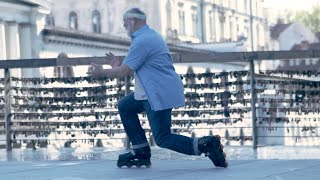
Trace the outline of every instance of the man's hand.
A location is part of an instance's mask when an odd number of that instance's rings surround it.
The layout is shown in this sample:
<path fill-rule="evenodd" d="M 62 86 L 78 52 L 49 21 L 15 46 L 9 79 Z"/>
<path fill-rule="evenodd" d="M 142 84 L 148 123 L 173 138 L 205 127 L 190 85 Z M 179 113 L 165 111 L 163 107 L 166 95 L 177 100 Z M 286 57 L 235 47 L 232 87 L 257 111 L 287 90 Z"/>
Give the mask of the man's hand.
<path fill-rule="evenodd" d="M 92 67 L 91 69 L 92 69 L 91 71 L 87 72 L 88 75 L 92 77 L 96 77 L 94 78 L 105 76 L 104 70 L 101 65 L 95 64 L 96 63 L 91 63 Z"/>
<path fill-rule="evenodd" d="M 109 65 L 113 68 L 115 67 L 119 67 L 122 63 L 119 57 L 115 56 L 113 53 L 109 52 L 110 53 L 106 53 L 106 63 Z"/>
<path fill-rule="evenodd" d="M 92 77 L 96 77 L 94 78 L 100 77 L 117 78 L 121 78 L 130 75 L 132 75 L 134 71 L 127 65 L 123 63 L 122 62 L 119 57 L 116 56 L 110 52 L 109 55 L 107 52 L 106 57 L 106 64 L 110 65 L 113 68 L 103 69 L 102 66 L 94 63 L 91 63 L 92 67 L 87 74 Z"/>

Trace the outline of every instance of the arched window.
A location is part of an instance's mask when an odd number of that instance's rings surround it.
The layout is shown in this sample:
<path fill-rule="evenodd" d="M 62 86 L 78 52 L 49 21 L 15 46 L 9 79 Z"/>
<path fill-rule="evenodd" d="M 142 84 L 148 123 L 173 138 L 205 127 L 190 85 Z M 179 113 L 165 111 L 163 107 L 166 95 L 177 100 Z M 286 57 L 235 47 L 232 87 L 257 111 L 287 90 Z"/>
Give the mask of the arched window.
<path fill-rule="evenodd" d="M 69 18 L 69 27 L 70 29 L 74 29 L 77 30 L 78 28 L 78 19 L 77 15 L 73 10 L 71 13 L 70 11 Z"/>
<path fill-rule="evenodd" d="M 225 21 L 226 19 L 225 14 L 226 13 L 222 12 L 219 14 L 220 28 L 220 42 L 225 41 Z"/>
<path fill-rule="evenodd" d="M 193 36 L 197 36 L 198 34 L 198 19 L 197 14 L 193 13 L 195 14 L 192 14 L 192 32 Z"/>
<path fill-rule="evenodd" d="M 55 26 L 55 23 L 54 18 L 52 14 L 48 14 L 46 17 L 46 26 Z"/>
<path fill-rule="evenodd" d="M 244 6 L 243 4 L 244 8 L 244 13 L 248 13 L 248 6 L 247 2 L 248 4 L 247 0 L 244 0 Z"/>
<path fill-rule="evenodd" d="M 228 38 L 232 41 L 234 38 L 234 32 L 233 21 L 233 17 L 231 16 L 229 16 L 229 24 L 230 38 Z"/>
<path fill-rule="evenodd" d="M 95 10 L 94 12 L 93 10 L 92 18 L 93 32 L 97 33 L 101 33 L 101 17 L 99 11 Z"/>
<path fill-rule="evenodd" d="M 183 34 L 184 36 L 185 32 L 185 12 L 181 10 L 179 12 L 179 34 Z"/>
<path fill-rule="evenodd" d="M 210 39 L 214 41 L 217 41 L 215 40 L 216 36 L 216 31 L 215 27 L 216 29 L 215 25 L 216 27 L 215 22 L 215 13 L 214 11 L 210 11 L 209 14 L 209 22 L 210 26 L 209 24 L 210 32 Z"/>

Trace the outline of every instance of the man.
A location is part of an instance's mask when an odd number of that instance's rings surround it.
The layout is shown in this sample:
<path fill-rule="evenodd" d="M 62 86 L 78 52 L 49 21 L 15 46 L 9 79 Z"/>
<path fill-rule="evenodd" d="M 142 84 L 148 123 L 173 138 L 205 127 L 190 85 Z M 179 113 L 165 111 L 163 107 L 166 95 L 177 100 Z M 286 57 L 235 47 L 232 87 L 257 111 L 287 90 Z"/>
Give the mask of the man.
<path fill-rule="evenodd" d="M 111 65 L 112 69 L 105 69 L 93 64 L 94 70 L 88 74 L 93 77 L 98 77 L 105 76 L 110 78 L 123 77 L 134 74 L 135 82 L 134 93 L 130 94 L 119 101 L 118 106 L 119 113 L 125 130 L 132 145 L 132 149 L 130 152 L 120 155 L 117 163 L 118 167 L 135 165 L 139 168 L 142 164 L 148 167 L 151 165 L 150 159 L 151 155 L 151 151 L 144 131 L 140 124 L 138 113 L 146 112 L 155 142 L 159 147 L 166 148 L 181 153 L 189 155 L 200 155 L 204 153 L 211 159 L 216 166 L 228 167 L 223 151 L 223 147 L 220 142 L 220 137 L 216 136 L 210 136 L 199 138 L 193 138 L 171 133 L 171 114 L 172 108 L 177 108 L 185 105 L 183 84 L 180 77 L 175 71 L 171 57 L 166 43 L 160 34 L 149 28 L 146 22 L 146 14 L 137 8 L 132 8 L 125 12 L 123 16 L 124 27 L 132 41 L 129 51 L 123 63 L 115 56 L 111 53 L 106 54 L 107 64 Z"/>

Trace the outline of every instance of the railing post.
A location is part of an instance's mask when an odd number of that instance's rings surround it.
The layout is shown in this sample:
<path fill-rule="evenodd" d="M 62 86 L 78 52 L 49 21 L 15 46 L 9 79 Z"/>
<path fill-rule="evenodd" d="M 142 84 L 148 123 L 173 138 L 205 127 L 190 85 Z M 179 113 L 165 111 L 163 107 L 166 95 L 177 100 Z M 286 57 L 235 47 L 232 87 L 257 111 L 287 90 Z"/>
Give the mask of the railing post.
<path fill-rule="evenodd" d="M 252 59 L 250 59 L 250 76 L 251 94 L 251 107 L 252 125 L 252 135 L 253 149 L 256 149 L 257 147 L 257 133 L 256 116 L 256 101 L 257 103 L 256 97 L 257 99 L 255 88 L 255 77 L 254 60 Z"/>
<path fill-rule="evenodd" d="M 130 91 L 130 76 L 126 76 L 125 79 L 125 96 L 129 95 Z M 129 138 L 126 134 L 126 138 L 125 145 L 126 149 L 130 149 L 130 147 L 131 147 Z"/>
<path fill-rule="evenodd" d="M 4 99 L 5 103 L 5 121 L 6 139 L 6 150 L 8 151 L 12 151 L 12 147 L 11 130 L 11 95 L 10 91 L 11 83 L 10 71 L 7 67 L 5 70 L 4 68 L 4 85 L 5 95 Z"/>

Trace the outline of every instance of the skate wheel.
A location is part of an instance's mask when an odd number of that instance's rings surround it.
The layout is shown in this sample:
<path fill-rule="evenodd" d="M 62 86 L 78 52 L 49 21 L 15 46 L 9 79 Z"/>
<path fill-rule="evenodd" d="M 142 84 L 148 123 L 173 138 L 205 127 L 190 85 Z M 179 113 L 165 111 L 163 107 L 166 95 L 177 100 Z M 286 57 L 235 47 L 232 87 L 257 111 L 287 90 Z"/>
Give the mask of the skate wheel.
<path fill-rule="evenodd" d="M 151 163 L 147 165 L 146 166 L 145 164 L 146 168 L 150 168 L 151 167 Z"/>
<path fill-rule="evenodd" d="M 226 160 L 224 164 L 226 164 L 222 167 L 227 168 L 228 166 L 228 162 Z"/>

